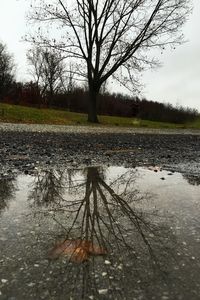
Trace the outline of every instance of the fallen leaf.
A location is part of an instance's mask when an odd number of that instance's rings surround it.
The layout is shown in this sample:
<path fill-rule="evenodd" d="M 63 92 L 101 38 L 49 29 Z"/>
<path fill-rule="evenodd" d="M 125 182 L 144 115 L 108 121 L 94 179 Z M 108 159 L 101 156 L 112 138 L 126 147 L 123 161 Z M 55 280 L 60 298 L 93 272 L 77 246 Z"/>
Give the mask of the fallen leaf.
<path fill-rule="evenodd" d="M 88 260 L 90 255 L 104 255 L 107 253 L 105 249 L 99 246 L 95 245 L 90 241 L 77 239 L 78 240 L 66 240 L 58 242 L 49 252 L 48 257 L 50 259 L 56 259 L 62 256 L 66 257 L 70 260 L 74 262 L 81 263 L 87 260 Z"/>

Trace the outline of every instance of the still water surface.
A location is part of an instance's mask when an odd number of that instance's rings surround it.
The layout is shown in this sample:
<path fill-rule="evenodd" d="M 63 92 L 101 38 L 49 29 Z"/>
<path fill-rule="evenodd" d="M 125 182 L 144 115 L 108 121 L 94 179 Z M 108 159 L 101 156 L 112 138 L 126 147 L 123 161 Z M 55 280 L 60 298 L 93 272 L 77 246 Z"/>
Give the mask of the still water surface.
<path fill-rule="evenodd" d="M 29 299 L 160 299 L 200 299 L 200 219 L 200 183 L 198 178 L 184 176 L 180 174 L 163 171 L 158 168 L 150 170 L 143 168 L 128 169 L 123 167 L 90 167 L 83 169 L 38 170 L 35 176 L 6 177 L 0 180 L 0 299 L 18 300 Z"/>

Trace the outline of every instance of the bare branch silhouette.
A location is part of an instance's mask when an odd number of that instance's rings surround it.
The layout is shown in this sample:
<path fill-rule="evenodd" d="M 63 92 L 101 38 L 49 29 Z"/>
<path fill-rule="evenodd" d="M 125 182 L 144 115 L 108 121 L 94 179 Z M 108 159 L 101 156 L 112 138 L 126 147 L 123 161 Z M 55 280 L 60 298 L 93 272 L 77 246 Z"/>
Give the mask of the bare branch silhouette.
<path fill-rule="evenodd" d="M 79 79 L 83 77 L 87 79 L 89 91 L 88 108 L 88 121 L 93 122 L 98 122 L 96 107 L 97 101 L 97 97 L 103 83 L 112 77 L 120 83 L 133 91 L 138 90 L 138 75 L 144 68 L 156 65 L 157 60 L 151 57 L 148 52 L 152 49 L 160 49 L 162 52 L 167 46 L 174 47 L 182 42 L 183 39 L 179 29 L 181 28 L 188 16 L 190 0 L 131 0 L 127 1 L 121 0 L 74 0 L 70 1 L 62 0 L 58 0 L 51 2 L 44 0 L 36 0 L 34 8 L 31 11 L 30 19 L 40 23 L 40 25 L 37 35 L 32 41 L 43 46 L 61 50 L 67 59 L 74 61 L 76 66 L 75 71 Z M 47 35 L 43 31 L 43 24 L 47 29 Z"/>

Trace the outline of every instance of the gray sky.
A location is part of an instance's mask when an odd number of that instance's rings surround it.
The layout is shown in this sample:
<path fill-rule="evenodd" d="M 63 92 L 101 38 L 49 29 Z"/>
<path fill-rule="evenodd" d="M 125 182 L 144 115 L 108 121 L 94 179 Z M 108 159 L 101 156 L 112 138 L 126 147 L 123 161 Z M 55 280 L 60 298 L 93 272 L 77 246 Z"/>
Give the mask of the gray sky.
<path fill-rule="evenodd" d="M 188 42 L 180 46 L 174 51 L 169 50 L 163 53 L 159 58 L 163 66 L 155 70 L 146 71 L 143 76 L 143 82 L 145 86 L 142 93 L 147 99 L 163 102 L 168 102 L 196 108 L 200 111 L 200 40 L 199 36 L 200 22 L 200 0 L 193 0 L 194 10 L 183 30 L 185 37 Z M 23 36 L 27 30 L 25 15 L 28 10 L 31 0 L 0 0 L 0 40 L 7 45 L 9 52 L 13 53 L 14 55 L 17 66 L 17 75 L 19 80 L 25 80 L 27 77 L 26 56 L 27 44 L 21 41 Z"/>

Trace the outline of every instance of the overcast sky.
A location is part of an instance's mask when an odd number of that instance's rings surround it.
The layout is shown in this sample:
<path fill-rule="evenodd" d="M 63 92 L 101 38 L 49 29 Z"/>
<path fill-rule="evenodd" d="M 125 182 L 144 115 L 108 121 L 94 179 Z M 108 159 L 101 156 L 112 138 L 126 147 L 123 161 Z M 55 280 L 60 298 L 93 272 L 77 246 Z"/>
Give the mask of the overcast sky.
<path fill-rule="evenodd" d="M 199 36 L 200 24 L 200 0 L 193 0 L 194 10 L 183 30 L 185 37 L 188 42 L 178 47 L 176 50 L 164 52 L 159 58 L 163 66 L 155 70 L 145 72 L 143 78 L 143 82 L 145 86 L 142 93 L 148 100 L 156 100 L 162 102 L 169 102 L 173 104 L 177 104 L 197 108 L 200 112 L 200 40 Z M 22 37 L 27 31 L 27 26 L 25 18 L 25 15 L 29 8 L 31 0 L 0 0 L 0 41 L 7 44 L 9 52 L 13 53 L 14 55 L 17 66 L 17 75 L 19 80 L 25 80 L 27 76 L 26 59 L 26 52 L 28 45 L 22 41 Z"/>

